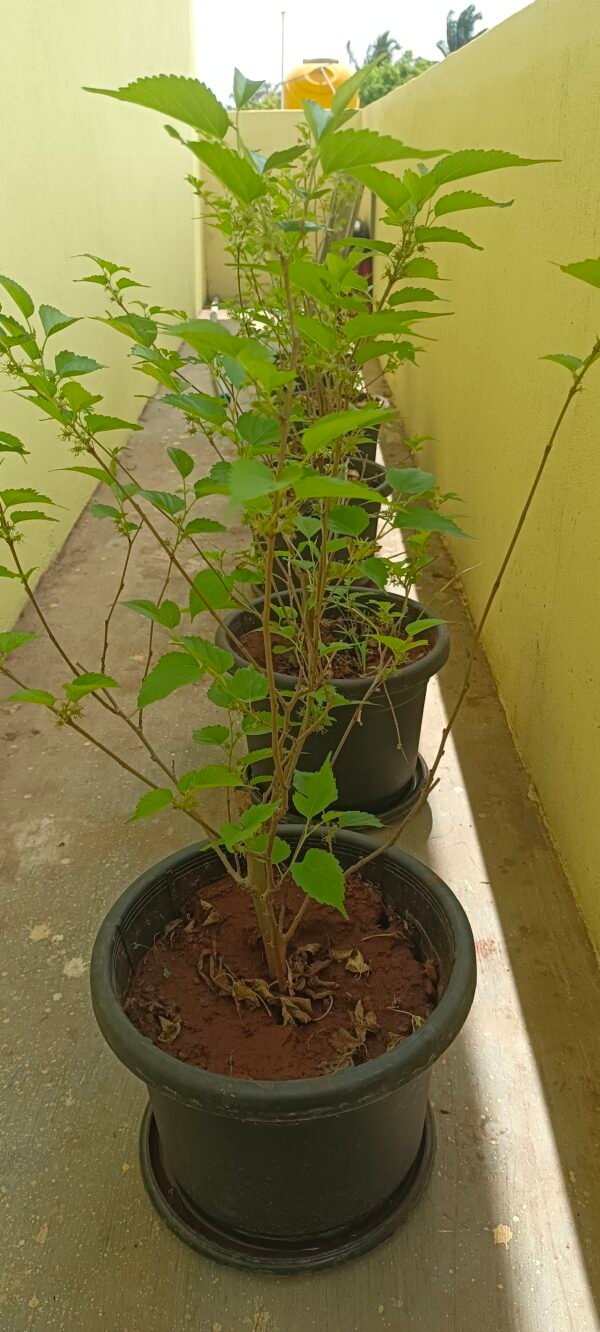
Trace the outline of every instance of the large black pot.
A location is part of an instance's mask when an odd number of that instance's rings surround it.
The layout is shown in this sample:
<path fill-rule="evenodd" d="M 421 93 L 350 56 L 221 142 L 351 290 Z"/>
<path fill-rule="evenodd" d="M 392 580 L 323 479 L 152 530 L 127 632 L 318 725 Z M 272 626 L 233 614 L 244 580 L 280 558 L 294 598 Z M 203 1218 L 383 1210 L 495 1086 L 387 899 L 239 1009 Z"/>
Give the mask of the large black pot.
<path fill-rule="evenodd" d="M 154 1045 L 135 1029 L 123 1011 L 122 1002 L 140 957 L 194 889 L 222 877 L 222 866 L 214 851 L 202 843 L 173 854 L 137 879 L 110 910 L 97 936 L 90 965 L 94 1013 L 104 1037 L 123 1064 L 147 1085 L 150 1103 L 142 1125 L 141 1158 L 143 1178 L 152 1201 L 171 1228 L 194 1248 L 231 1264 L 288 1273 L 328 1266 L 367 1251 L 394 1231 L 422 1193 L 430 1173 L 434 1150 L 434 1128 L 427 1102 L 431 1070 L 459 1032 L 471 1007 L 476 979 L 474 944 L 468 919 L 451 891 L 433 872 L 402 851 L 390 850 L 366 867 L 366 876 L 379 886 L 385 898 L 419 927 L 427 956 L 436 955 L 444 988 L 438 1007 L 422 1027 L 388 1053 L 358 1067 L 304 1081 L 258 1082 L 221 1076 L 187 1065 Z M 374 841 L 345 831 L 335 839 L 335 853 L 346 867 L 375 846 Z M 293 847 L 300 834 L 296 825 L 280 829 Z M 319 845 L 317 834 L 307 844 Z"/>
<path fill-rule="evenodd" d="M 428 681 L 445 663 L 449 654 L 449 635 L 445 624 L 432 629 L 433 645 L 424 657 L 399 669 L 367 700 L 360 721 L 353 726 L 334 765 L 338 791 L 338 807 L 374 813 L 383 818 L 395 816 L 415 798 L 426 777 L 425 766 L 419 756 L 421 725 Z M 318 769 L 329 755 L 335 752 L 352 716 L 351 707 L 345 706 L 332 710 L 332 726 L 308 738 L 297 767 L 310 771 Z M 253 603 L 254 610 L 232 612 L 225 616 L 215 635 L 216 644 L 232 652 L 238 666 L 247 665 L 247 660 L 239 656 L 228 637 L 228 629 L 237 638 L 259 624 L 263 604 L 261 598 Z M 372 685 L 372 677 L 365 676 L 350 680 L 335 680 L 336 688 L 343 697 L 358 706 Z M 278 691 L 292 690 L 297 682 L 294 677 L 277 672 L 274 677 Z M 389 592 L 364 592 L 365 599 L 382 598 L 399 606 L 404 599 Z M 408 604 L 408 620 L 412 621 L 429 613 L 417 602 L 411 599 Z M 271 760 L 263 759 L 252 766 L 253 776 L 271 775 Z M 264 746 L 264 735 L 248 735 L 249 753 Z M 254 705 L 259 710 L 269 710 L 269 700 Z"/>

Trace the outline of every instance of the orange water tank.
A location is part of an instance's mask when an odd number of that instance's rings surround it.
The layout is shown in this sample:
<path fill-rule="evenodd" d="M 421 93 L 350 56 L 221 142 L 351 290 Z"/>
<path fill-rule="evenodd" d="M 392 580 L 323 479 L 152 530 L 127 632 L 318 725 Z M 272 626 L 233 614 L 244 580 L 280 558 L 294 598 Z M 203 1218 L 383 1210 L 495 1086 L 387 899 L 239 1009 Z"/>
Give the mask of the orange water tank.
<path fill-rule="evenodd" d="M 323 58 L 306 61 L 292 70 L 285 78 L 283 88 L 283 109 L 301 109 L 303 100 L 312 100 L 325 107 L 329 107 L 337 90 L 341 86 L 351 77 L 352 71 L 335 60 Z M 353 108 L 358 107 L 359 102 L 357 94 L 348 105 Z"/>

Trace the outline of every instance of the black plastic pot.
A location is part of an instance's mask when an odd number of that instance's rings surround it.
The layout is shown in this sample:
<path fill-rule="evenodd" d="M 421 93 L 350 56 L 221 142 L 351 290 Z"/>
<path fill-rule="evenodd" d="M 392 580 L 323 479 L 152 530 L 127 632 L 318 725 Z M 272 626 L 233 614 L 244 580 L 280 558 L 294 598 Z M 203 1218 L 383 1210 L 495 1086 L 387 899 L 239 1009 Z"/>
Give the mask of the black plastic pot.
<path fill-rule="evenodd" d="M 93 1008 L 102 1034 L 123 1064 L 147 1085 L 150 1104 L 142 1125 L 141 1160 L 144 1182 L 153 1202 L 169 1226 L 192 1247 L 232 1265 L 286 1272 L 323 1268 L 365 1252 L 392 1233 L 421 1195 L 430 1173 L 434 1151 L 433 1121 L 427 1103 L 431 1069 L 459 1032 L 470 1009 L 476 982 L 475 951 L 468 919 L 451 891 L 433 872 L 403 852 L 390 850 L 368 866 L 367 877 L 378 884 L 385 898 L 420 927 L 426 955 L 436 954 L 444 987 L 440 1003 L 424 1025 L 392 1051 L 358 1067 L 306 1081 L 260 1082 L 224 1077 L 187 1065 L 151 1043 L 132 1026 L 121 1005 L 140 957 L 194 889 L 222 876 L 222 866 L 214 851 L 202 843 L 175 853 L 138 878 L 109 912 L 97 936 L 90 965 Z M 346 867 L 375 845 L 372 840 L 345 832 L 335 838 L 336 855 Z M 293 847 L 300 833 L 296 825 L 280 829 Z"/>
<path fill-rule="evenodd" d="M 357 452 L 363 456 L 370 460 L 375 461 L 380 430 L 380 425 L 375 425 L 364 428 L 361 443 L 357 445 Z M 365 392 L 358 399 L 355 405 L 361 407 L 371 405 L 377 405 L 383 407 L 389 406 L 389 402 L 384 398 L 378 395 L 373 397 Z"/>
<path fill-rule="evenodd" d="M 449 633 L 443 624 L 432 630 L 433 645 L 424 657 L 399 669 L 386 680 L 385 686 L 376 690 L 364 706 L 360 723 L 353 726 L 334 765 L 338 789 L 338 808 L 374 813 L 383 818 L 392 818 L 415 798 L 426 777 L 426 768 L 419 756 L 421 725 L 428 681 L 445 663 L 449 654 Z M 332 710 L 332 726 L 308 738 L 298 763 L 299 768 L 309 771 L 319 768 L 329 754 L 334 754 L 353 714 L 349 706 Z M 253 603 L 255 610 L 232 612 L 225 616 L 215 635 L 217 644 L 233 653 L 238 666 L 247 665 L 247 661 L 237 654 L 228 637 L 228 630 L 238 638 L 259 624 L 263 602 L 259 599 Z M 335 680 L 336 689 L 348 701 L 358 705 L 371 688 L 372 677 L 365 676 L 350 680 Z M 367 600 L 386 600 L 402 606 L 404 600 L 390 592 L 362 593 Z M 278 691 L 294 689 L 296 678 L 276 672 L 275 680 Z M 429 614 L 417 601 L 408 602 L 408 620 L 413 621 Z M 252 765 L 253 776 L 271 775 L 271 760 L 263 759 Z M 264 747 L 264 735 L 248 735 L 248 752 Z M 269 701 L 256 704 L 257 710 L 269 710 Z"/>

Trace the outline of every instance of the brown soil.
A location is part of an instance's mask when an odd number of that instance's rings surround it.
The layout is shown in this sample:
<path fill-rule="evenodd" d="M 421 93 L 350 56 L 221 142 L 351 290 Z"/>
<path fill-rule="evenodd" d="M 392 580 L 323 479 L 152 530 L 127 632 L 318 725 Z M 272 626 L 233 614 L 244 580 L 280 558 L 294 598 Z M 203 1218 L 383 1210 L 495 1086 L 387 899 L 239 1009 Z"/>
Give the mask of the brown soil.
<path fill-rule="evenodd" d="M 332 654 L 328 659 L 328 670 L 331 679 L 353 679 L 376 674 L 381 662 L 381 645 L 369 641 L 366 650 L 366 668 L 361 657 L 356 649 L 341 650 Z M 274 635 L 272 658 L 274 669 L 280 673 L 292 676 L 298 676 L 299 662 L 293 647 L 288 641 Z M 239 639 L 259 667 L 266 669 L 266 655 L 262 629 L 253 629 L 241 635 Z M 423 636 L 427 641 L 421 646 L 416 646 L 410 650 L 402 664 L 406 665 L 425 657 L 434 643 L 434 631 L 428 630 Z M 321 637 L 324 645 L 335 642 L 335 626 L 324 620 L 321 627 Z"/>
<path fill-rule="evenodd" d="M 434 1009 L 440 996 L 437 962 L 422 958 L 416 930 L 393 914 L 376 887 L 355 874 L 347 880 L 348 921 L 330 907 L 311 902 L 290 949 L 289 961 L 294 977 L 293 991 L 296 999 L 286 1003 L 287 1012 L 274 998 L 276 987 L 269 980 L 250 898 L 227 876 L 189 896 L 177 921 L 170 923 L 146 953 L 133 978 L 124 1006 L 133 1025 L 160 1048 L 188 1063 L 216 1073 L 259 1080 L 306 1079 L 373 1059 L 412 1034 Z M 288 922 L 303 898 L 294 884 L 285 885 Z"/>

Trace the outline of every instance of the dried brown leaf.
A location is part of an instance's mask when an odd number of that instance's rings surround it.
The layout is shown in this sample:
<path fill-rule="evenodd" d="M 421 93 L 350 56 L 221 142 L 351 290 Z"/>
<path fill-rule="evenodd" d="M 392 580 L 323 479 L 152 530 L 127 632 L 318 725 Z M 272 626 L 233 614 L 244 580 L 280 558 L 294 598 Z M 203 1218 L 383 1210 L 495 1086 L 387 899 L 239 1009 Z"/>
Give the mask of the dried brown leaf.
<path fill-rule="evenodd" d="M 180 1019 L 170 1019 L 160 1014 L 158 1018 L 161 1029 L 161 1033 L 157 1039 L 162 1043 L 171 1043 L 176 1040 L 181 1030 L 182 1024 Z"/>

